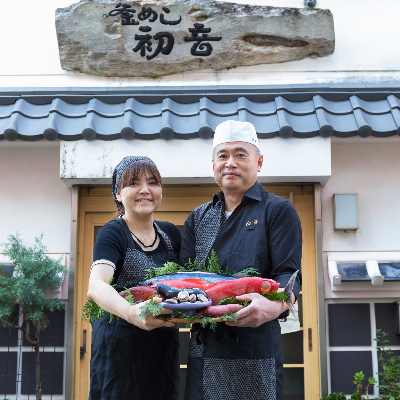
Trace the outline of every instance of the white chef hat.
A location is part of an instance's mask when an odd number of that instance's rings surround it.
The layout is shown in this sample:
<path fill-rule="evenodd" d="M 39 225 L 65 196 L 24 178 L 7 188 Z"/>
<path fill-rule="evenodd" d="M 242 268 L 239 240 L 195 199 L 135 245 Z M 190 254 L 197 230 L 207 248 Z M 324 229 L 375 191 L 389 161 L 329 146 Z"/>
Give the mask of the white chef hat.
<path fill-rule="evenodd" d="M 251 123 L 247 122 L 237 121 L 232 120 L 228 120 L 216 126 L 213 142 L 213 149 L 220 144 L 228 142 L 239 142 L 237 141 L 246 142 L 252 144 L 259 150 L 258 140 L 255 128 Z"/>

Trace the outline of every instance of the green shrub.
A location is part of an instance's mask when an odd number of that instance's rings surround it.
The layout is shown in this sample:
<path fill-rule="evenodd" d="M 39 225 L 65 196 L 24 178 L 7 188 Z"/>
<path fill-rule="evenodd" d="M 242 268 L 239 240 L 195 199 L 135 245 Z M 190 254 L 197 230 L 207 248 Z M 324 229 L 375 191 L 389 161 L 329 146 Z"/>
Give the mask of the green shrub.
<path fill-rule="evenodd" d="M 341 392 L 339 393 L 332 393 L 329 395 L 322 398 L 321 400 L 346 400 L 346 396 Z"/>
<path fill-rule="evenodd" d="M 350 399 L 353 400 L 363 400 L 362 393 L 362 382 L 364 381 L 365 377 L 362 371 L 355 373 L 353 383 L 357 385 L 357 387 L 356 391 L 352 394 Z M 346 396 L 341 392 L 339 393 L 333 393 L 328 396 L 322 398 L 321 400 L 346 400 Z M 365 390 L 366 399 L 368 399 L 368 391 L 369 387 L 377 383 L 375 379 L 371 376 L 368 380 L 368 383 Z"/>
<path fill-rule="evenodd" d="M 393 356 L 393 351 L 389 348 L 386 347 L 390 345 L 390 340 L 384 339 L 388 334 L 377 329 L 376 334 L 378 336 L 374 339 L 377 343 L 378 357 L 378 362 L 382 364 L 383 372 L 378 373 L 380 378 L 379 393 L 379 399 L 386 400 L 400 400 L 400 356 Z"/>

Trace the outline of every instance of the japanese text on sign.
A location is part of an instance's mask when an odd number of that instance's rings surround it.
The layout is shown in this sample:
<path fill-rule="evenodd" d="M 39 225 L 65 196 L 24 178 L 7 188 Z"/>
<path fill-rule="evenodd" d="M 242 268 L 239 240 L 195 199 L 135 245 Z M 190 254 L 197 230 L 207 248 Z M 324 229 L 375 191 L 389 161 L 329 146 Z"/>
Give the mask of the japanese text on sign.
<path fill-rule="evenodd" d="M 145 57 L 149 60 L 153 59 L 160 54 L 169 55 L 173 50 L 175 40 L 172 33 L 163 31 L 158 32 L 154 35 L 150 34 L 153 29 L 149 26 L 140 26 L 139 31 L 145 34 L 135 34 L 135 38 L 138 42 L 136 46 L 132 49 L 134 53 L 139 53 L 141 57 Z M 180 24 L 182 20 L 181 16 L 175 20 L 167 19 L 166 14 L 170 14 L 170 9 L 166 7 L 162 7 L 163 12 L 159 14 L 150 7 L 142 7 L 141 12 L 137 12 L 131 5 L 127 4 L 118 3 L 113 10 L 109 12 L 109 16 L 121 16 L 121 25 L 140 25 L 140 21 L 145 21 L 149 23 L 154 23 L 159 17 L 159 22 L 164 25 L 176 25 Z M 211 28 L 199 23 L 195 23 L 193 28 L 188 29 L 190 36 L 184 38 L 184 42 L 193 42 L 190 52 L 193 56 L 210 56 L 213 50 L 213 48 L 210 42 L 216 41 L 220 41 L 223 37 L 209 36 Z M 153 44 L 152 39 L 157 43 L 156 47 L 153 51 Z"/>

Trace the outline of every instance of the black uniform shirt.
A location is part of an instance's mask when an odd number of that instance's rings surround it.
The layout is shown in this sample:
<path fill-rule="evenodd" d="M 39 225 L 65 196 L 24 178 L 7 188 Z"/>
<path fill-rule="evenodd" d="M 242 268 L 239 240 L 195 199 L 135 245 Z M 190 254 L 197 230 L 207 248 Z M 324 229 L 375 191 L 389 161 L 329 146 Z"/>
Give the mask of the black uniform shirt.
<path fill-rule="evenodd" d="M 262 186 L 257 181 L 246 193 L 231 215 L 226 219 L 224 209 L 224 197 L 222 191 L 216 194 L 211 202 L 204 204 L 193 211 L 186 220 L 180 256 L 180 263 L 185 264 L 189 259 L 201 261 L 210 257 L 212 249 L 216 252 L 219 265 L 223 268 L 227 267 L 238 272 L 246 268 L 251 267 L 258 269 L 261 277 L 273 279 L 280 283 L 280 287 L 284 288 L 295 271 L 300 270 L 302 249 L 302 237 L 300 220 L 296 211 L 289 201 L 273 194 L 264 191 Z M 297 298 L 300 290 L 301 278 L 299 273 L 292 291 Z"/>
<path fill-rule="evenodd" d="M 121 291 L 126 287 L 136 286 L 147 277 L 147 270 L 157 267 L 162 267 L 167 261 L 177 262 L 181 243 L 181 236 L 177 227 L 169 222 L 158 221 L 154 221 L 155 228 L 160 236 L 160 244 L 155 250 L 146 252 L 141 249 L 137 243 L 133 240 L 132 235 L 126 222 L 122 217 L 109 222 L 100 229 L 97 235 L 95 245 L 93 251 L 93 262 L 92 266 L 100 263 L 104 263 L 113 267 L 115 271 L 113 277 L 113 281 L 116 285 L 116 290 Z"/>

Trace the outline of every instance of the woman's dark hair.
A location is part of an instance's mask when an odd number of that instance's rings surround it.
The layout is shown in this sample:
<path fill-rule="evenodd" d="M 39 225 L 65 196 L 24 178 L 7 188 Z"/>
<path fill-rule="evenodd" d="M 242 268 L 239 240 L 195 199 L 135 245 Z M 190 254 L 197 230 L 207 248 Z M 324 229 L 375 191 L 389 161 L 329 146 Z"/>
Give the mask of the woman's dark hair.
<path fill-rule="evenodd" d="M 163 188 L 161 175 L 155 164 L 144 161 L 137 161 L 132 163 L 124 170 L 118 183 L 116 192 L 119 193 L 125 187 L 131 185 L 135 181 L 141 178 L 143 174 L 147 173 L 152 174 L 157 184 Z M 122 205 L 121 209 L 115 214 L 114 219 L 118 218 L 125 213 L 124 205 Z"/>

